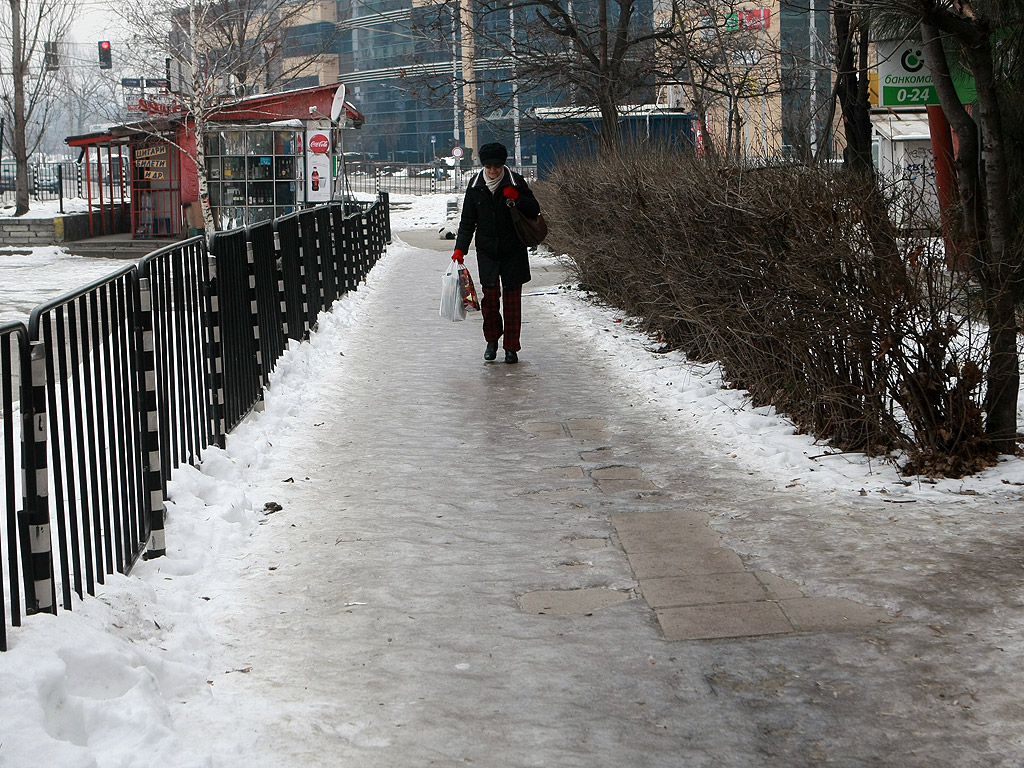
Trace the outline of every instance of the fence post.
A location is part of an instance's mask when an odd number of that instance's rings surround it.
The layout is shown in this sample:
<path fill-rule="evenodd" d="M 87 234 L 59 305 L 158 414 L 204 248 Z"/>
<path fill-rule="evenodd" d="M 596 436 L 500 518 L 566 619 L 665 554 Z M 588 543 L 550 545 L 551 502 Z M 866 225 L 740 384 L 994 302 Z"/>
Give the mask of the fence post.
<path fill-rule="evenodd" d="M 216 444 L 223 449 L 226 444 L 226 433 L 225 400 L 220 311 L 216 270 L 216 258 L 211 252 L 208 257 L 209 269 L 209 282 L 207 288 L 209 294 L 210 318 L 210 348 L 211 400 L 210 407 L 216 426 Z"/>
<path fill-rule="evenodd" d="M 158 408 L 152 292 L 150 277 L 139 278 L 140 300 L 139 322 L 142 338 L 142 348 L 143 406 L 145 410 L 146 431 L 144 436 L 145 466 L 145 491 L 148 499 L 150 524 L 150 534 L 144 559 L 151 559 L 165 555 L 165 509 L 163 492 L 162 459 L 160 452 L 159 412 Z"/>
<path fill-rule="evenodd" d="M 390 244 L 392 241 L 392 236 L 390 214 L 390 197 L 388 192 L 384 192 L 379 194 L 379 201 L 383 207 L 384 215 L 384 231 L 385 243 Z"/>
<path fill-rule="evenodd" d="M 260 402 L 264 396 L 263 388 L 267 384 L 263 372 L 262 345 L 257 288 L 256 261 L 251 229 L 246 231 L 246 254 L 248 278 L 250 311 L 251 315 L 254 345 L 254 354 L 260 382 Z"/>
<path fill-rule="evenodd" d="M 23 415 L 23 435 L 25 454 L 23 462 L 24 511 L 23 544 L 27 544 L 27 551 L 23 548 L 23 557 L 26 564 L 26 612 L 30 614 L 41 613 L 56 613 L 48 496 L 47 457 L 46 366 L 46 350 L 43 342 L 37 341 L 30 344 L 31 407 L 29 412 Z"/>
<path fill-rule="evenodd" d="M 277 291 L 279 299 L 279 305 L 278 309 L 280 322 L 285 338 L 286 347 L 290 338 L 290 333 L 287 308 L 287 296 L 281 255 L 282 251 L 280 234 L 275 223 L 273 234 L 274 241 L 275 269 L 275 274 L 277 281 Z"/>

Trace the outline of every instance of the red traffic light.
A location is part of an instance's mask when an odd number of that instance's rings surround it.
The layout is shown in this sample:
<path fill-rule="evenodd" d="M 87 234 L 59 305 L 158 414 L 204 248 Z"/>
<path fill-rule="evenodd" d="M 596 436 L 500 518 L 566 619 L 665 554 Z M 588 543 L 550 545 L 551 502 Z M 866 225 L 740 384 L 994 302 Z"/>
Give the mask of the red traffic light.
<path fill-rule="evenodd" d="M 111 48 L 111 43 L 108 41 L 98 41 L 99 68 L 104 69 L 109 69 L 112 67 Z"/>

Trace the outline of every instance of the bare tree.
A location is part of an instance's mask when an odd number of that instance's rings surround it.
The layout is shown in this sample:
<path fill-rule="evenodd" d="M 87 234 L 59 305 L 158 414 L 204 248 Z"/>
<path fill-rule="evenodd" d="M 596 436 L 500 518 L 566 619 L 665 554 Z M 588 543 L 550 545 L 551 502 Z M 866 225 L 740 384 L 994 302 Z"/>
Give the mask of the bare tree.
<path fill-rule="evenodd" d="M 10 0 L 1 6 L 5 11 L 3 20 L 10 31 L 10 73 L 0 77 L 0 93 L 6 114 L 9 118 L 10 132 L 2 137 L 5 146 L 12 150 L 16 166 L 15 203 L 15 215 L 22 215 L 29 210 L 28 158 L 41 143 L 48 123 L 49 111 L 53 103 L 50 93 L 54 70 L 44 62 L 46 43 L 58 45 L 65 37 L 75 16 L 77 3 L 60 0 Z"/>
<path fill-rule="evenodd" d="M 725 126 L 718 133 L 724 145 L 718 147 L 714 131 L 705 130 L 705 151 L 734 158 L 743 154 L 743 128 L 750 123 L 750 109 L 762 112 L 762 122 L 768 123 L 766 102 L 779 96 L 781 88 L 777 43 L 767 35 L 768 18 L 757 9 L 742 8 L 736 3 L 724 4 L 706 0 L 672 0 L 670 20 L 664 22 L 673 32 L 659 41 L 660 82 L 681 82 L 688 95 L 693 111 L 705 121 L 710 115 Z"/>
<path fill-rule="evenodd" d="M 292 29 L 316 17 L 322 5 L 318 0 L 225 0 L 221 2 L 188 1 L 184 6 L 173 0 L 163 3 L 146 0 L 129 0 L 118 6 L 118 12 L 135 35 L 128 44 L 141 60 L 154 51 L 166 51 L 173 69 L 181 74 L 181 86 L 177 91 L 175 108 L 186 114 L 194 129 L 195 145 L 176 146 L 195 163 L 198 174 L 200 204 L 206 233 L 212 234 L 216 227 L 210 206 L 205 145 L 205 137 L 215 113 L 229 100 L 264 89 L 270 90 L 307 71 L 334 45 L 334 25 L 330 19 L 320 26 L 321 34 L 313 39 L 291 39 Z M 167 141 L 166 131 L 159 120 L 154 120 L 150 129 L 155 136 Z"/>
<path fill-rule="evenodd" d="M 76 135 L 86 133 L 91 124 L 114 121 L 120 114 L 119 104 L 121 96 L 119 83 L 106 75 L 106 71 L 93 65 L 84 67 L 61 67 L 55 91 L 66 126 L 66 135 Z"/>
<path fill-rule="evenodd" d="M 971 222 L 964 227 L 972 233 L 970 253 L 972 271 L 982 289 L 989 330 L 989 360 L 986 402 L 986 432 L 1001 453 L 1013 453 L 1016 447 L 1016 412 L 1020 381 L 1015 300 L 1024 271 L 1024 249 L 1016 238 L 1010 205 L 1009 168 L 1003 129 L 995 47 L 993 41 L 1001 27 L 1024 22 L 1019 5 L 1004 3 L 942 6 L 929 0 L 914 0 L 942 107 L 953 125 L 960 125 L 966 136 L 968 158 L 977 158 L 977 136 L 980 132 L 984 173 L 979 184 L 977 163 L 968 168 L 964 162 L 957 171 L 969 218 L 983 216 L 983 227 Z M 941 38 L 950 38 L 961 46 L 966 63 L 974 77 L 977 91 L 976 122 L 981 131 L 974 131 L 963 118 L 963 110 L 953 85 Z M 976 204 L 977 195 L 984 194 L 984 207 Z"/>
<path fill-rule="evenodd" d="M 838 89 L 850 150 L 846 158 L 862 168 L 867 164 L 864 130 L 866 100 L 863 86 L 864 50 L 869 20 L 889 35 L 921 40 L 943 112 L 958 136 L 959 150 L 955 166 L 959 196 L 958 204 L 950 214 L 956 217 L 954 241 L 966 252 L 972 276 L 981 289 L 988 328 L 988 365 L 986 373 L 986 435 L 1000 452 L 1011 453 L 1016 449 L 1016 414 L 1020 380 L 1015 302 L 1024 280 L 1024 246 L 1019 238 L 1024 228 L 1019 212 L 1015 218 L 1009 179 L 1011 156 L 1004 135 L 1004 99 L 1014 90 L 1024 47 L 1019 33 L 1024 17 L 1020 4 L 1009 0 L 947 3 L 934 0 L 844 0 L 833 4 L 838 46 Z M 973 75 L 978 98 L 971 113 L 963 106 L 953 82 L 952 71 L 958 65 Z M 860 49 L 860 62 L 854 65 L 854 46 Z"/>
<path fill-rule="evenodd" d="M 833 0 L 832 11 L 835 33 L 836 59 L 836 76 L 835 95 L 840 105 L 846 143 L 844 158 L 847 166 L 860 172 L 869 173 L 873 171 L 872 148 L 872 135 L 868 89 L 869 49 L 869 23 L 867 15 L 857 9 L 856 3 L 849 0 Z"/>
<path fill-rule="evenodd" d="M 567 104 L 582 111 L 598 109 L 601 117 L 601 145 L 608 150 L 619 145 L 618 122 L 620 106 L 652 99 L 658 68 L 654 53 L 657 42 L 668 36 L 671 31 L 655 25 L 653 17 L 644 14 L 639 0 L 589 0 L 585 2 L 558 0 L 462 0 L 472 4 L 457 15 L 463 46 L 463 56 L 475 59 L 476 67 L 464 69 L 466 85 L 473 89 L 472 99 L 467 95 L 467 109 L 477 113 L 475 89 L 483 90 L 481 102 L 490 112 L 504 114 L 524 103 L 547 104 Z M 445 2 L 432 5 L 434 13 L 419 27 L 421 35 L 443 40 L 455 15 Z M 449 97 L 453 84 L 440 73 L 432 73 L 430 80 L 419 83 L 418 93 L 435 92 Z M 465 44 L 472 39 L 472 49 Z"/>

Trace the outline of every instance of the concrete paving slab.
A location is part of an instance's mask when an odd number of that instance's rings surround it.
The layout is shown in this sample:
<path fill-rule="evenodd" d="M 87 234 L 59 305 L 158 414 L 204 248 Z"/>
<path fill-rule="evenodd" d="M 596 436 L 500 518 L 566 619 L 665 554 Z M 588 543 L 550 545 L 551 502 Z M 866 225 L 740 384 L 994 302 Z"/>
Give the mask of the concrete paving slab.
<path fill-rule="evenodd" d="M 768 595 L 754 574 L 746 572 L 739 572 L 668 578 L 650 578 L 641 580 L 641 592 L 644 599 L 655 609 L 722 603 L 758 602 L 768 600 Z"/>
<path fill-rule="evenodd" d="M 568 436 L 562 422 L 532 422 L 520 425 L 521 429 L 539 438 L 560 438 Z"/>
<path fill-rule="evenodd" d="M 678 552 L 692 552 L 699 549 L 720 549 L 722 536 L 706 526 L 667 527 L 662 529 L 633 527 L 621 528 L 616 524 L 616 531 L 621 545 L 626 552 L 633 553 Z"/>
<path fill-rule="evenodd" d="M 518 597 L 518 603 L 523 612 L 545 615 L 564 615 L 571 614 L 586 615 L 605 607 L 630 600 L 632 596 L 628 591 L 603 588 L 568 590 L 541 590 L 523 594 Z"/>
<path fill-rule="evenodd" d="M 757 571 L 755 574 L 759 581 L 764 587 L 770 598 L 777 601 L 791 599 L 796 599 L 804 597 L 801 587 L 796 583 L 772 573 L 764 571 Z"/>
<path fill-rule="evenodd" d="M 569 429 L 570 436 L 576 440 L 591 443 L 601 443 L 607 441 L 607 433 L 602 429 L 588 429 L 576 427 Z"/>
<path fill-rule="evenodd" d="M 892 623 L 894 619 L 883 609 L 858 603 L 847 599 L 827 597 L 806 597 L 802 598 L 783 600 L 778 604 L 796 629 L 803 631 L 828 630 L 878 626 Z"/>
<path fill-rule="evenodd" d="M 704 574 L 729 573 L 743 572 L 745 570 L 741 559 L 731 549 L 721 548 L 714 550 L 702 549 L 692 552 L 627 553 L 630 564 L 637 578 L 666 578 Z"/>
<path fill-rule="evenodd" d="M 592 469 L 589 475 L 596 480 L 633 480 L 642 478 L 644 474 L 642 468 L 620 465 L 615 466 Z"/>
<path fill-rule="evenodd" d="M 627 513 L 614 514 L 611 521 L 619 532 L 636 529 L 639 533 L 649 530 L 663 530 L 683 528 L 708 527 L 708 516 L 706 512 L 691 510 L 653 510 L 649 511 L 634 511 Z"/>
<path fill-rule="evenodd" d="M 601 418 L 570 418 L 565 421 L 568 429 L 574 433 L 578 430 L 583 431 L 591 431 L 596 432 L 605 430 L 607 426 L 607 419 Z"/>
<path fill-rule="evenodd" d="M 724 604 L 658 609 L 657 614 L 666 640 L 676 641 L 691 640 L 703 640 L 772 635 L 793 632 L 793 627 L 776 603 L 768 602 L 746 602 L 733 604 Z"/>
<path fill-rule="evenodd" d="M 627 492 L 651 491 L 658 490 L 658 487 L 650 481 L 642 479 L 624 479 L 620 480 L 598 480 L 597 484 L 602 493 L 609 494 L 617 494 Z"/>
<path fill-rule="evenodd" d="M 565 479 L 583 479 L 585 476 L 582 467 L 578 466 L 565 466 L 563 467 L 551 467 L 540 470 L 542 475 Z"/>
<path fill-rule="evenodd" d="M 570 540 L 573 546 L 577 547 L 584 550 L 599 550 L 608 547 L 609 543 L 608 539 L 598 538 L 583 537 L 581 538 L 575 538 Z"/>
<path fill-rule="evenodd" d="M 525 497 L 542 498 L 553 501 L 560 500 L 573 500 L 587 495 L 590 491 L 584 488 L 564 488 L 562 489 L 541 489 L 522 492 L 516 495 L 520 497 Z"/>
<path fill-rule="evenodd" d="M 603 462 L 608 460 L 615 455 L 614 449 L 607 447 L 595 448 L 597 449 L 580 452 L 580 456 L 583 461 L 590 462 Z"/>

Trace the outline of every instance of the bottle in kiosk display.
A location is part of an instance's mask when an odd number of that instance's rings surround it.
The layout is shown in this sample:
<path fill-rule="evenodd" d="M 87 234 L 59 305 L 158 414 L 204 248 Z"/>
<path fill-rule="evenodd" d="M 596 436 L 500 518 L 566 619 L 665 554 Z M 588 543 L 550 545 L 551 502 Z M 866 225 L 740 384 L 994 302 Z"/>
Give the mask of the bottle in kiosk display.
<path fill-rule="evenodd" d="M 311 187 L 312 191 L 319 191 L 320 176 L 317 169 L 314 168 L 311 175 Z"/>

